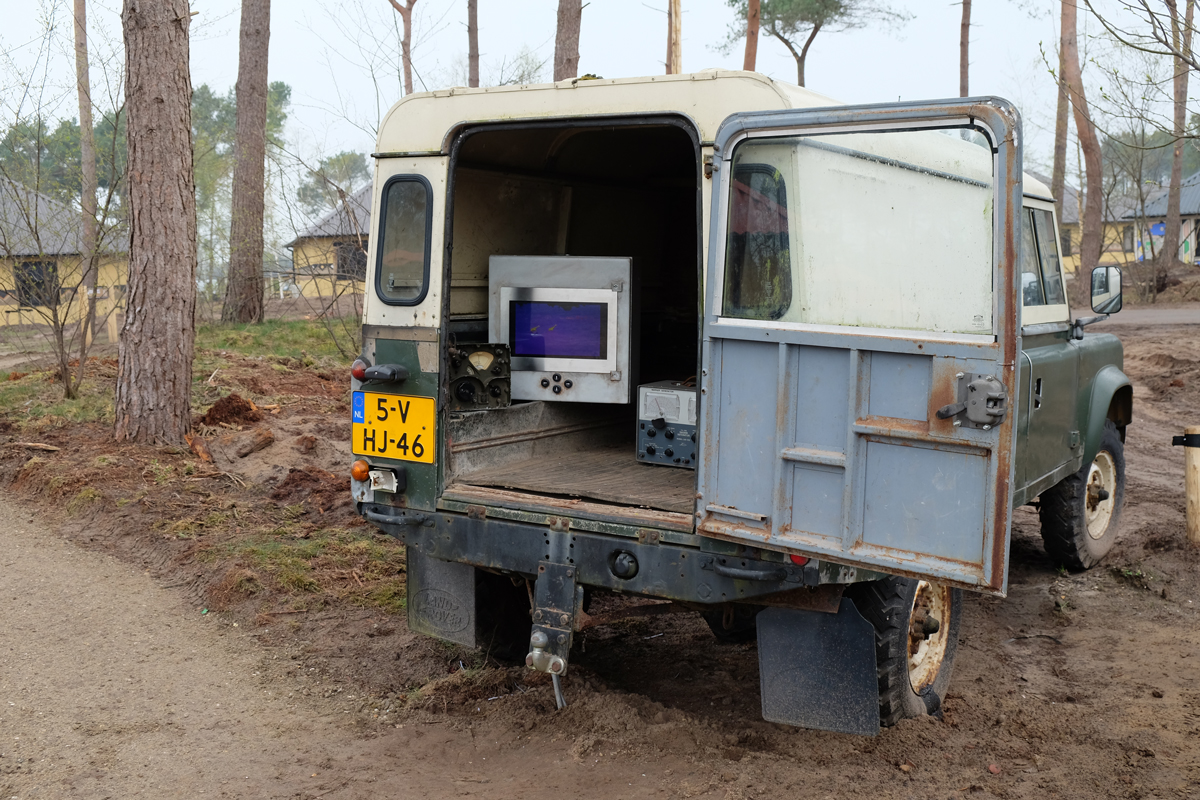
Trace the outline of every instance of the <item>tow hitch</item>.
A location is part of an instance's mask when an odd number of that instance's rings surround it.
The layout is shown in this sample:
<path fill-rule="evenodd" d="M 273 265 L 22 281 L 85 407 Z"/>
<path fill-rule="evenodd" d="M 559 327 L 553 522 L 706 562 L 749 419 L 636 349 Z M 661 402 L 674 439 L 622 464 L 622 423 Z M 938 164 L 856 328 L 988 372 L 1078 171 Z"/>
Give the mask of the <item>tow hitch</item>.
<path fill-rule="evenodd" d="M 543 561 L 538 566 L 538 577 L 535 583 L 533 622 L 530 644 L 530 651 L 526 657 L 526 665 L 532 669 L 549 673 L 552 677 L 558 709 L 564 708 L 566 704 L 561 692 L 559 677 L 566 673 L 578 614 L 582 611 L 583 587 L 576 583 L 576 568 L 572 565 Z"/>

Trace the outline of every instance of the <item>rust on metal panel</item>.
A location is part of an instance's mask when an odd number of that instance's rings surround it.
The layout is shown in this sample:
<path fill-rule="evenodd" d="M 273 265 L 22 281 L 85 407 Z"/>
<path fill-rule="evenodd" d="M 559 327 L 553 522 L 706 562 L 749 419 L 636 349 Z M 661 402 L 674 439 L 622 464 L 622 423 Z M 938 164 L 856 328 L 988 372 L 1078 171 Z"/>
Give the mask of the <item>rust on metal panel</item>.
<path fill-rule="evenodd" d="M 564 514 L 584 518 L 692 533 L 692 518 L 689 514 L 631 507 L 625 507 L 477 486 L 460 484 L 447 487 L 443 494 L 443 500 L 498 507 L 530 512 L 542 512 L 556 515 Z"/>
<path fill-rule="evenodd" d="M 846 584 L 826 584 L 815 587 L 806 587 L 757 596 L 747 601 L 751 604 L 800 610 L 809 610 L 827 613 L 837 613 Z"/>
<path fill-rule="evenodd" d="M 921 559 L 930 557 L 904 551 L 887 551 L 889 563 L 886 567 L 862 559 L 861 550 L 869 546 L 861 544 L 832 558 L 821 556 L 822 560 L 870 570 L 879 570 L 891 574 L 925 580 L 930 580 L 929 570 L 920 563 Z M 777 540 L 772 541 L 773 531 L 766 529 L 741 528 L 732 523 L 724 523 L 709 517 L 699 524 L 700 533 L 713 538 L 745 545 L 749 539 L 761 539 L 755 545 L 764 549 L 791 555 L 800 551 L 801 545 L 792 546 Z M 961 574 L 975 576 L 977 580 L 956 580 L 946 577 L 936 577 L 938 581 L 974 591 L 989 588 L 984 585 L 979 563 L 939 557 L 935 562 Z M 905 568 L 905 564 L 912 564 L 912 569 Z"/>
<path fill-rule="evenodd" d="M 930 423 L 926 420 L 913 420 L 901 418 L 874 416 L 869 415 L 856 420 L 856 425 L 879 429 L 880 433 L 902 437 L 909 437 L 932 441 L 930 434 Z"/>
<path fill-rule="evenodd" d="M 1020 120 L 1012 110 L 1013 117 L 1005 120 L 1009 132 L 1005 147 L 999 148 L 1004 155 L 1002 170 L 1004 189 L 1001 196 L 1004 204 L 1002 239 L 1003 254 L 999 266 L 1001 290 L 998 294 L 998 308 L 1001 332 L 1002 379 L 1010 397 L 1017 398 L 1017 372 L 1014 368 L 1019 349 L 1018 315 L 1011 306 L 1016 300 L 1019 238 L 1017 234 L 1021 202 L 1022 160 L 1017 138 L 1020 134 Z M 1011 432 L 1015 429 L 1017 414 L 1012 412 L 1008 419 L 1009 428 L 1003 428 L 998 432 L 997 465 L 998 478 L 994 500 L 992 549 L 989 588 L 998 593 L 1004 590 L 1008 544 L 1006 535 L 1011 504 L 1010 485 L 1014 438 Z M 1010 114 L 1009 109 L 990 108 L 992 114 Z M 1009 446 L 1004 446 L 1003 436 L 1009 436 Z"/>
<path fill-rule="evenodd" d="M 958 402 L 958 384 L 957 373 L 960 372 L 956 360 L 951 358 L 934 358 L 932 368 L 932 384 L 927 411 L 930 432 L 936 436 L 953 437 L 956 430 L 953 418 L 941 419 L 937 418 L 937 411 L 946 406 Z"/>

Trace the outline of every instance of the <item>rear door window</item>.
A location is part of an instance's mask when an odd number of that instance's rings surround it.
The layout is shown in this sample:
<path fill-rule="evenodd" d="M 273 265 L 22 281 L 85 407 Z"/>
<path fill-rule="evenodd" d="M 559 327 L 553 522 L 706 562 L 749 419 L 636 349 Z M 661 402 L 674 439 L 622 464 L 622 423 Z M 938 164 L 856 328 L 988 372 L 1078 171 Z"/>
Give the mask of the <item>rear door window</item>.
<path fill-rule="evenodd" d="M 727 275 L 724 298 L 725 313 L 739 318 L 772 320 L 781 318 L 792 303 L 792 281 L 789 246 L 787 187 L 781 170 L 771 163 L 740 162 L 735 166 L 731 192 L 730 231 L 727 242 Z"/>
<path fill-rule="evenodd" d="M 422 176 L 395 176 L 384 186 L 380 209 L 381 227 L 376 265 L 376 292 L 384 302 L 395 305 L 414 305 L 420 303 L 427 291 L 430 257 L 432 188 Z"/>

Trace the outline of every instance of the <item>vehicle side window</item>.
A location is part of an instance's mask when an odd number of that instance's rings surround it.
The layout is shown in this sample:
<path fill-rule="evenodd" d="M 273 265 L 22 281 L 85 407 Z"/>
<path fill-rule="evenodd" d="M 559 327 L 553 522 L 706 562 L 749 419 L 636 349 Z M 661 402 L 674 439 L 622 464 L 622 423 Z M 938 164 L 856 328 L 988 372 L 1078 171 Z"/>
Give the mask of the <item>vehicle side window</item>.
<path fill-rule="evenodd" d="M 777 167 L 759 163 L 741 163 L 736 166 L 732 180 L 724 294 L 724 314 L 740 318 L 772 320 L 781 318 L 792 303 L 792 278 L 789 248 L 788 213 L 785 181 Z"/>
<path fill-rule="evenodd" d="M 380 209 L 381 229 L 376 266 L 376 292 L 384 302 L 396 305 L 414 305 L 423 300 L 426 293 L 430 256 L 432 189 L 426 180 L 419 176 L 398 176 L 389 180 L 383 190 Z"/>
<path fill-rule="evenodd" d="M 1027 213 L 1022 216 L 1021 234 L 1022 238 L 1020 270 L 1020 281 L 1023 306 L 1040 306 L 1045 304 L 1043 293 L 1037 248 L 1031 216 Z"/>
<path fill-rule="evenodd" d="M 1091 292 L 1092 296 L 1105 295 L 1109 293 L 1108 269 L 1097 269 L 1092 271 L 1091 282 L 1092 283 Z"/>
<path fill-rule="evenodd" d="M 1059 255 L 1050 211 L 1045 209 L 1033 209 L 1032 212 L 1039 249 L 1045 298 L 1047 303 L 1053 305 L 1066 303 L 1062 282 Z"/>

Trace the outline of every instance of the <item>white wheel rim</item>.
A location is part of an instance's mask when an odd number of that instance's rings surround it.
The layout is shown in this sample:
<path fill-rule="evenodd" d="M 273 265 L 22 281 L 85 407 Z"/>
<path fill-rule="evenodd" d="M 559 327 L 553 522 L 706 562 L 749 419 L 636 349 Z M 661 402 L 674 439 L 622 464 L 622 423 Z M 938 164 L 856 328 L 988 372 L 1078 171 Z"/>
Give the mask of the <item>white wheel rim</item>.
<path fill-rule="evenodd" d="M 1093 539 L 1101 539 L 1107 531 L 1115 506 L 1116 484 L 1116 468 L 1114 459 L 1110 453 L 1102 450 L 1098 453 L 1089 470 L 1085 492 L 1085 519 L 1089 536 Z"/>
<path fill-rule="evenodd" d="M 919 581 L 910 612 L 908 644 L 908 662 L 910 683 L 914 692 L 919 693 L 936 680 L 946 655 L 951 619 L 951 588 L 924 581 Z M 936 632 L 926 634 L 928 618 L 936 619 L 938 623 Z"/>

